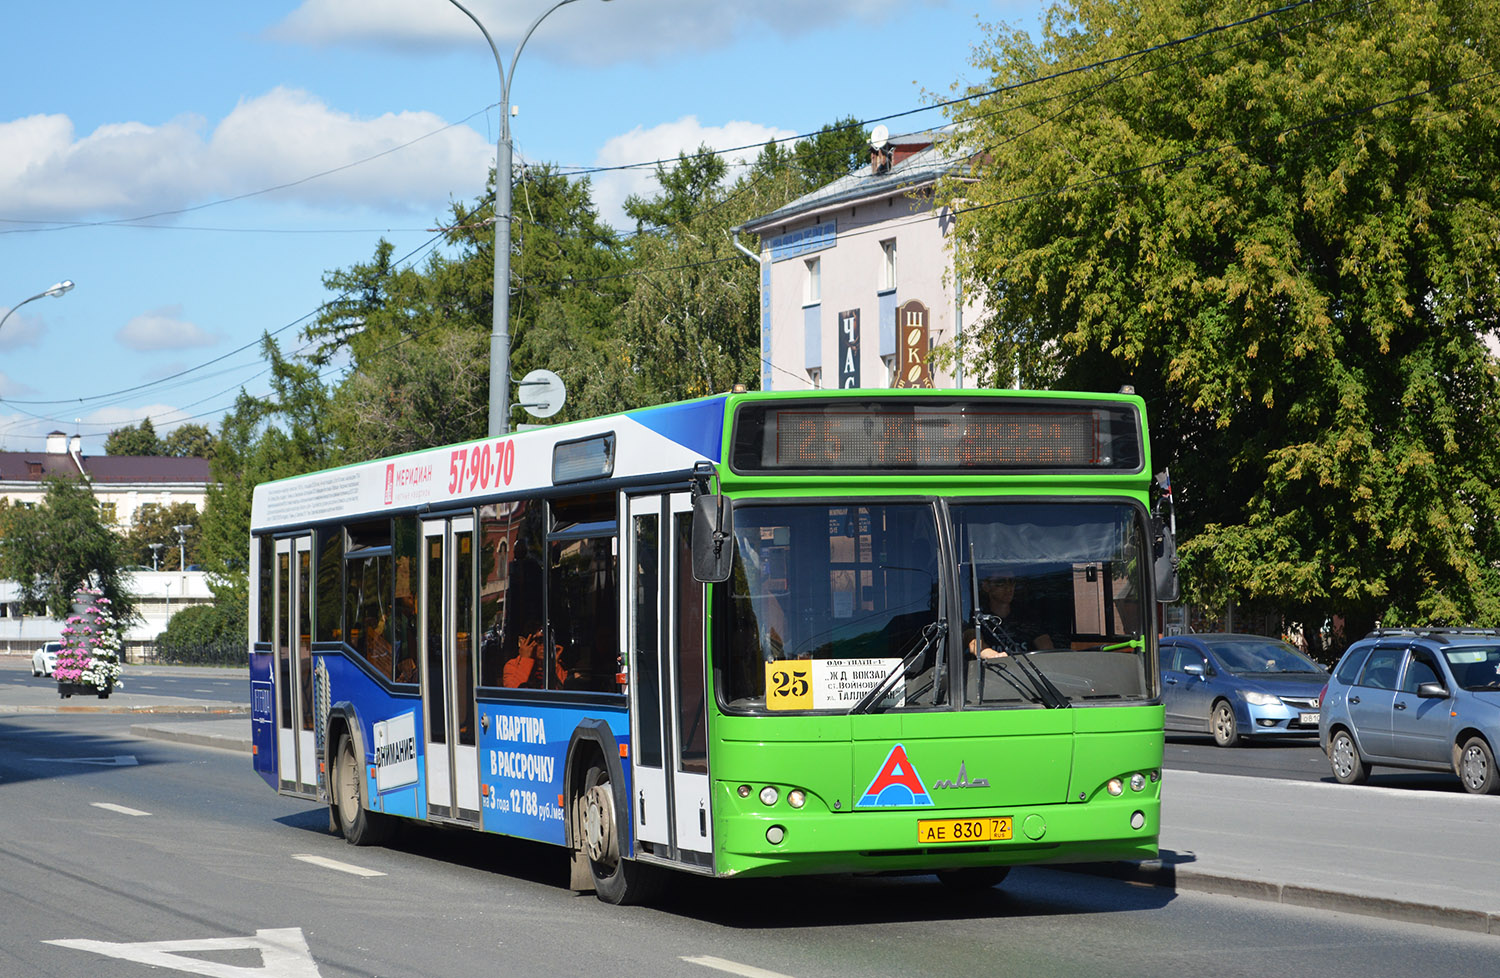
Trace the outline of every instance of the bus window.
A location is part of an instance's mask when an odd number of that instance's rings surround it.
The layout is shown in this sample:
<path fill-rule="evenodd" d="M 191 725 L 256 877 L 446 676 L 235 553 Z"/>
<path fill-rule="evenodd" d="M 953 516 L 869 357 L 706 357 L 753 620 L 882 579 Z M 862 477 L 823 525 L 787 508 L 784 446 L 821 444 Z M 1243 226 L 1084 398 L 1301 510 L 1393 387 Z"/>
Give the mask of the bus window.
<path fill-rule="evenodd" d="M 345 565 L 345 621 L 347 629 L 346 643 L 372 666 L 379 675 L 391 680 L 394 676 L 391 637 L 392 574 L 391 569 L 390 528 L 388 520 L 349 526 Z"/>
<path fill-rule="evenodd" d="M 543 595 L 544 575 L 539 556 L 545 536 L 545 505 L 539 500 L 521 500 L 479 508 L 480 574 L 480 685 L 489 687 L 542 688 Z"/>
<path fill-rule="evenodd" d="M 417 611 L 420 574 L 417 567 L 421 537 L 420 523 L 413 517 L 401 517 L 394 520 L 393 553 L 394 592 L 392 625 L 392 635 L 395 681 L 401 683 L 416 683 L 418 679 L 417 641 Z"/>
<path fill-rule="evenodd" d="M 343 553 L 344 535 L 342 527 L 330 530 L 321 530 L 315 536 L 318 558 L 316 594 L 317 599 L 314 620 L 315 637 L 319 642 L 340 641 L 343 637 Z"/>
<path fill-rule="evenodd" d="M 258 606 L 257 641 L 261 643 L 271 643 L 273 636 L 273 622 L 275 611 L 273 583 L 274 558 L 274 538 L 268 535 L 259 538 L 259 559 L 258 572 L 259 594 Z"/>
<path fill-rule="evenodd" d="M 1142 606 L 1147 566 L 1144 526 L 1135 507 L 1120 503 L 986 502 L 951 505 L 958 561 L 966 701 L 971 705 L 1009 705 L 1149 697 L 1147 658 L 1149 609 Z M 1023 654 L 1053 685 L 1043 690 L 1002 659 Z M 972 599 L 977 590 L 980 603 L 977 620 Z"/>
<path fill-rule="evenodd" d="M 925 627 L 941 618 L 936 522 L 932 506 L 919 503 L 739 505 L 734 509 L 735 563 L 729 590 L 729 654 L 724 673 L 726 703 L 731 709 L 849 709 L 882 677 L 918 648 Z M 901 694 L 908 706 L 933 705 L 942 686 L 936 645 L 908 670 L 910 677 Z M 807 660 L 811 671 L 798 682 L 774 688 L 767 702 L 768 676 L 775 685 L 776 663 Z"/>
<path fill-rule="evenodd" d="M 549 629 L 556 658 L 548 675 L 548 688 L 612 692 L 617 689 L 618 655 L 617 565 L 614 535 L 551 542 L 549 556 Z"/>

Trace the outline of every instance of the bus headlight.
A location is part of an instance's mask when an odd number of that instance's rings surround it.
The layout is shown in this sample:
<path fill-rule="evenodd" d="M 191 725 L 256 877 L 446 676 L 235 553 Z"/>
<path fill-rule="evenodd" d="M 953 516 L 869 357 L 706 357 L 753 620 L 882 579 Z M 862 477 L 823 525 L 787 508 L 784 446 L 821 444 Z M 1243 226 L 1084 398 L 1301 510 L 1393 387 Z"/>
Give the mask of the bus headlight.
<path fill-rule="evenodd" d="M 805 793 L 800 789 L 792 789 L 788 794 L 787 799 L 790 806 L 795 809 L 800 809 L 804 807 L 805 803 Z"/>
<path fill-rule="evenodd" d="M 1130 824 L 1132 829 L 1139 830 L 1144 827 L 1146 818 L 1143 812 L 1139 811 L 1135 811 L 1130 818 Z"/>
<path fill-rule="evenodd" d="M 1115 796 L 1120 796 L 1123 792 L 1123 782 L 1118 778 L 1113 778 L 1107 784 L 1107 790 L 1110 795 Z"/>
<path fill-rule="evenodd" d="M 1131 776 L 1130 783 L 1132 790 L 1138 792 L 1144 789 L 1146 782 L 1146 778 L 1140 773 L 1136 773 Z"/>
<path fill-rule="evenodd" d="M 769 807 L 775 805 L 779 796 L 777 789 L 773 786 L 766 786 L 760 790 L 759 797 L 762 804 Z"/>

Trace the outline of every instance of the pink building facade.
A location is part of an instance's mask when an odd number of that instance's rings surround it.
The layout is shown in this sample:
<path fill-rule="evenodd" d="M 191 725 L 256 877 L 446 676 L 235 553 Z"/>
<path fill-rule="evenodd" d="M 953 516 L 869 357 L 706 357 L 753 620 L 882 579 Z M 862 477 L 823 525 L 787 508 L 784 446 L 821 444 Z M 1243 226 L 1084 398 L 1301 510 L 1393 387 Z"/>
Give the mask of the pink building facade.
<path fill-rule="evenodd" d="M 871 164 L 735 230 L 760 236 L 761 388 L 765 390 L 963 386 L 962 370 L 934 363 L 930 352 L 941 345 L 952 348 L 962 343 L 964 327 L 974 327 L 984 310 L 965 301 L 953 274 L 948 238 L 953 228 L 952 215 L 932 204 L 935 182 L 957 165 L 931 132 L 893 138 L 871 152 Z"/>

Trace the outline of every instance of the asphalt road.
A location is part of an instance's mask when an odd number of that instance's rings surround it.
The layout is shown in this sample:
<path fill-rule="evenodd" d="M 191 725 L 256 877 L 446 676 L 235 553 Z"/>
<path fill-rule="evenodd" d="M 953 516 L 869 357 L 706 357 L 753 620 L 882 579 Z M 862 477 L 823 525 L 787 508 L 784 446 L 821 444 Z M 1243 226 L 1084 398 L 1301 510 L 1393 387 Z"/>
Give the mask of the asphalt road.
<path fill-rule="evenodd" d="M 385 848 L 356 849 L 327 834 L 323 809 L 279 796 L 252 774 L 244 754 L 129 737 L 129 715 L 0 716 L 0 808 L 7 818 L 0 853 L 0 976 L 135 978 L 182 973 L 230 978 L 471 977 L 480 974 L 608 974 L 622 978 L 740 975 L 846 978 L 851 975 L 1108 976 L 1317 974 L 1321 976 L 1492 975 L 1500 968 L 1500 944 L 1495 937 L 1190 892 L 1178 892 L 1035 868 L 1018 869 L 1004 887 L 975 898 L 957 898 L 929 877 L 748 881 L 682 880 L 656 908 L 615 908 L 565 890 L 558 850 L 490 837 L 417 828 Z"/>

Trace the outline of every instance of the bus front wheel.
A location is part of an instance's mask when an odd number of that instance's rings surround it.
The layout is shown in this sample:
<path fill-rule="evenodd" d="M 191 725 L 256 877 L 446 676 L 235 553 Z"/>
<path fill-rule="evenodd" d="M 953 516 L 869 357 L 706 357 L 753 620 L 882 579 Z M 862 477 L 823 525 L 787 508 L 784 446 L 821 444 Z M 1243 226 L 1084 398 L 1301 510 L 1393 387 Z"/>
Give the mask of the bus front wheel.
<path fill-rule="evenodd" d="M 580 842 L 587 858 L 596 893 L 601 900 L 614 905 L 636 904 L 649 899 L 658 891 L 660 876 L 654 868 L 621 857 L 614 794 L 606 768 L 597 763 L 590 766 L 583 782 L 582 791 L 575 801 L 581 808 L 577 822 L 581 832 Z"/>
<path fill-rule="evenodd" d="M 348 843 L 358 846 L 379 844 L 390 837 L 392 826 L 389 816 L 368 811 L 363 805 L 362 768 L 356 755 L 353 739 L 346 734 L 340 737 L 333 767 L 331 790 L 331 802 L 339 829 Z"/>

